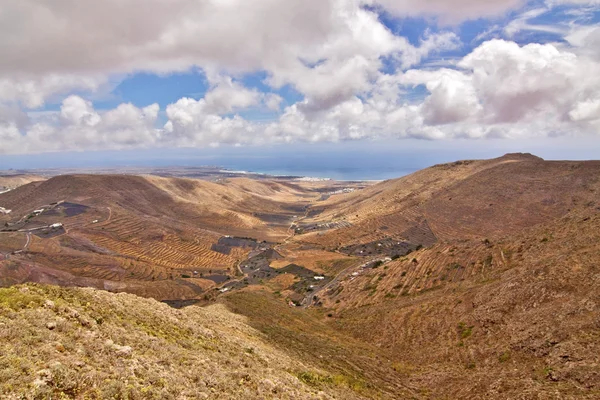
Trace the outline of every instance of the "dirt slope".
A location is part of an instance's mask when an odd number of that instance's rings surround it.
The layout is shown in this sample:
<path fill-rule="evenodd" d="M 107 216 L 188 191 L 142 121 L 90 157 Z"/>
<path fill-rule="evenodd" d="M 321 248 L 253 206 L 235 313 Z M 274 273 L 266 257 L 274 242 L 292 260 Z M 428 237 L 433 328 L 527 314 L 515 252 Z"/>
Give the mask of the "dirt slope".
<path fill-rule="evenodd" d="M 125 291 L 166 300 L 200 298 L 216 283 L 202 276 L 232 276 L 237 273 L 235 265 L 250 250 L 236 247 L 225 253 L 213 247 L 223 235 L 246 236 L 260 240 L 279 240 L 287 236 L 291 218 L 302 211 L 311 199 L 318 198 L 320 194 L 290 183 L 236 179 L 218 183 L 189 179 L 118 175 L 65 175 L 30 184 L 0 195 L 0 204 L 13 212 L 0 216 L 5 233 L 0 233 L 0 248 L 4 262 L 0 264 L 0 282 L 7 284 L 31 281 L 65 285 L 88 286 L 118 291 Z M 33 230 L 56 223 L 62 224 L 62 228 Z M 10 250 L 18 252 L 17 243 L 22 247 L 22 254 L 4 255 Z M 38 216 L 32 212 L 41 209 L 45 210 Z"/>
<path fill-rule="evenodd" d="M 0 192 L 2 192 L 4 188 L 9 189 L 13 189 L 24 185 L 32 182 L 41 181 L 45 180 L 46 178 L 37 175 L 27 174 L 16 174 L 12 175 L 0 175 Z"/>
<path fill-rule="evenodd" d="M 358 242 L 364 243 L 389 237 L 411 240 L 427 246 L 439 239 L 463 239 L 490 238 L 516 233 L 525 228 L 563 216 L 574 206 L 593 200 L 597 194 L 592 190 L 598 186 L 600 162 L 545 161 L 529 154 L 509 154 L 493 160 L 463 161 L 431 167 L 402 178 L 383 182 L 361 191 L 338 197 L 323 204 L 324 212 L 304 222 L 321 222 L 344 221 L 349 223 L 340 228 L 298 237 L 299 241 L 316 242 L 332 248 Z"/>
<path fill-rule="evenodd" d="M 322 296 L 324 307 L 333 313 L 332 325 L 363 340 L 375 343 L 389 352 L 410 384 L 428 388 L 431 398 L 597 398 L 600 394 L 600 361 L 597 356 L 600 350 L 600 295 L 597 288 L 599 278 L 600 202 L 586 200 L 561 217 L 491 240 L 441 240 L 433 246 L 346 279 Z M 590 187 L 596 194 L 599 187 Z"/>

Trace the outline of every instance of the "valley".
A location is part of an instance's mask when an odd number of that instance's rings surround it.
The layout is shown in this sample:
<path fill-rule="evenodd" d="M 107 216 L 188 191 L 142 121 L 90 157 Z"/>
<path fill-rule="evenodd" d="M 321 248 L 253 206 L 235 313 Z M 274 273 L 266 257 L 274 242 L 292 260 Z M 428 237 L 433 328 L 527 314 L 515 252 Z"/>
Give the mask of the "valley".
<path fill-rule="evenodd" d="M 339 389 L 361 398 L 594 398 L 600 394 L 599 323 L 600 294 L 597 290 L 600 230 L 600 161 L 546 161 L 529 154 L 509 154 L 495 159 L 459 161 L 431 167 L 397 179 L 380 182 L 344 182 L 278 177 L 219 176 L 179 177 L 166 171 L 156 174 L 78 174 L 36 178 L 0 195 L 0 222 L 0 287 L 28 284 L 86 287 L 155 299 L 185 313 L 200 307 L 215 310 L 221 307 L 240 316 L 271 345 L 293 359 L 325 372 L 321 377 L 303 376 L 302 381 L 342 399 Z"/>

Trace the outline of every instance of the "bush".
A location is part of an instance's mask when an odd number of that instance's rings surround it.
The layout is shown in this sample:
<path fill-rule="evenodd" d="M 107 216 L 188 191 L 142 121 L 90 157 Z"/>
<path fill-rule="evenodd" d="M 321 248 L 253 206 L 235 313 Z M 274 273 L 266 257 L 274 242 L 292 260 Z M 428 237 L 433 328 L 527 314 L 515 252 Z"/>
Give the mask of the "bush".
<path fill-rule="evenodd" d="M 474 327 L 475 326 L 468 326 L 463 322 L 459 322 L 458 326 L 458 330 L 459 334 L 462 339 L 466 339 L 472 335 L 472 331 Z"/>

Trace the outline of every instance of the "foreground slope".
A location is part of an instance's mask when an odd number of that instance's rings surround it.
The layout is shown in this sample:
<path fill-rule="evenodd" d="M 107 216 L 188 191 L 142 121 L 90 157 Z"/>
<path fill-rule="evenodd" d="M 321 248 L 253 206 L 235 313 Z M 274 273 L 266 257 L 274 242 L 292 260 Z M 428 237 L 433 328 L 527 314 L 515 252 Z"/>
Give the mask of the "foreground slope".
<path fill-rule="evenodd" d="M 116 294 L 90 289 L 69 289 L 46 286 L 29 285 L 0 289 L 0 396 L 4 399 L 32 398 L 227 399 L 260 399 L 269 398 L 292 399 L 357 399 L 363 397 L 348 388 L 344 381 L 296 360 L 266 342 L 259 332 L 247 325 L 244 318 L 233 314 L 220 305 L 204 308 L 192 307 L 177 311 L 154 300 L 144 299 L 128 294 Z"/>

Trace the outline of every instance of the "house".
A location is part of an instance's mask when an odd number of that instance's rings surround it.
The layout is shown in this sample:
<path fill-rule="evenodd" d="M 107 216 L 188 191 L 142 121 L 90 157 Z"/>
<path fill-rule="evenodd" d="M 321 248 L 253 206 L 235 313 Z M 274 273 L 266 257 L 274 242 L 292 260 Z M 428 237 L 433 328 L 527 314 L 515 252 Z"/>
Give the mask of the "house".
<path fill-rule="evenodd" d="M 63 226 L 63 224 L 61 223 L 53 223 L 55 224 L 51 224 L 50 227 L 53 228 L 59 228 Z"/>
<path fill-rule="evenodd" d="M 317 280 L 323 280 L 326 278 L 323 276 L 314 276 L 314 279 Z"/>
<path fill-rule="evenodd" d="M 34 210 L 33 213 L 35 215 L 39 215 L 44 211 L 43 207 L 42 209 Z"/>

